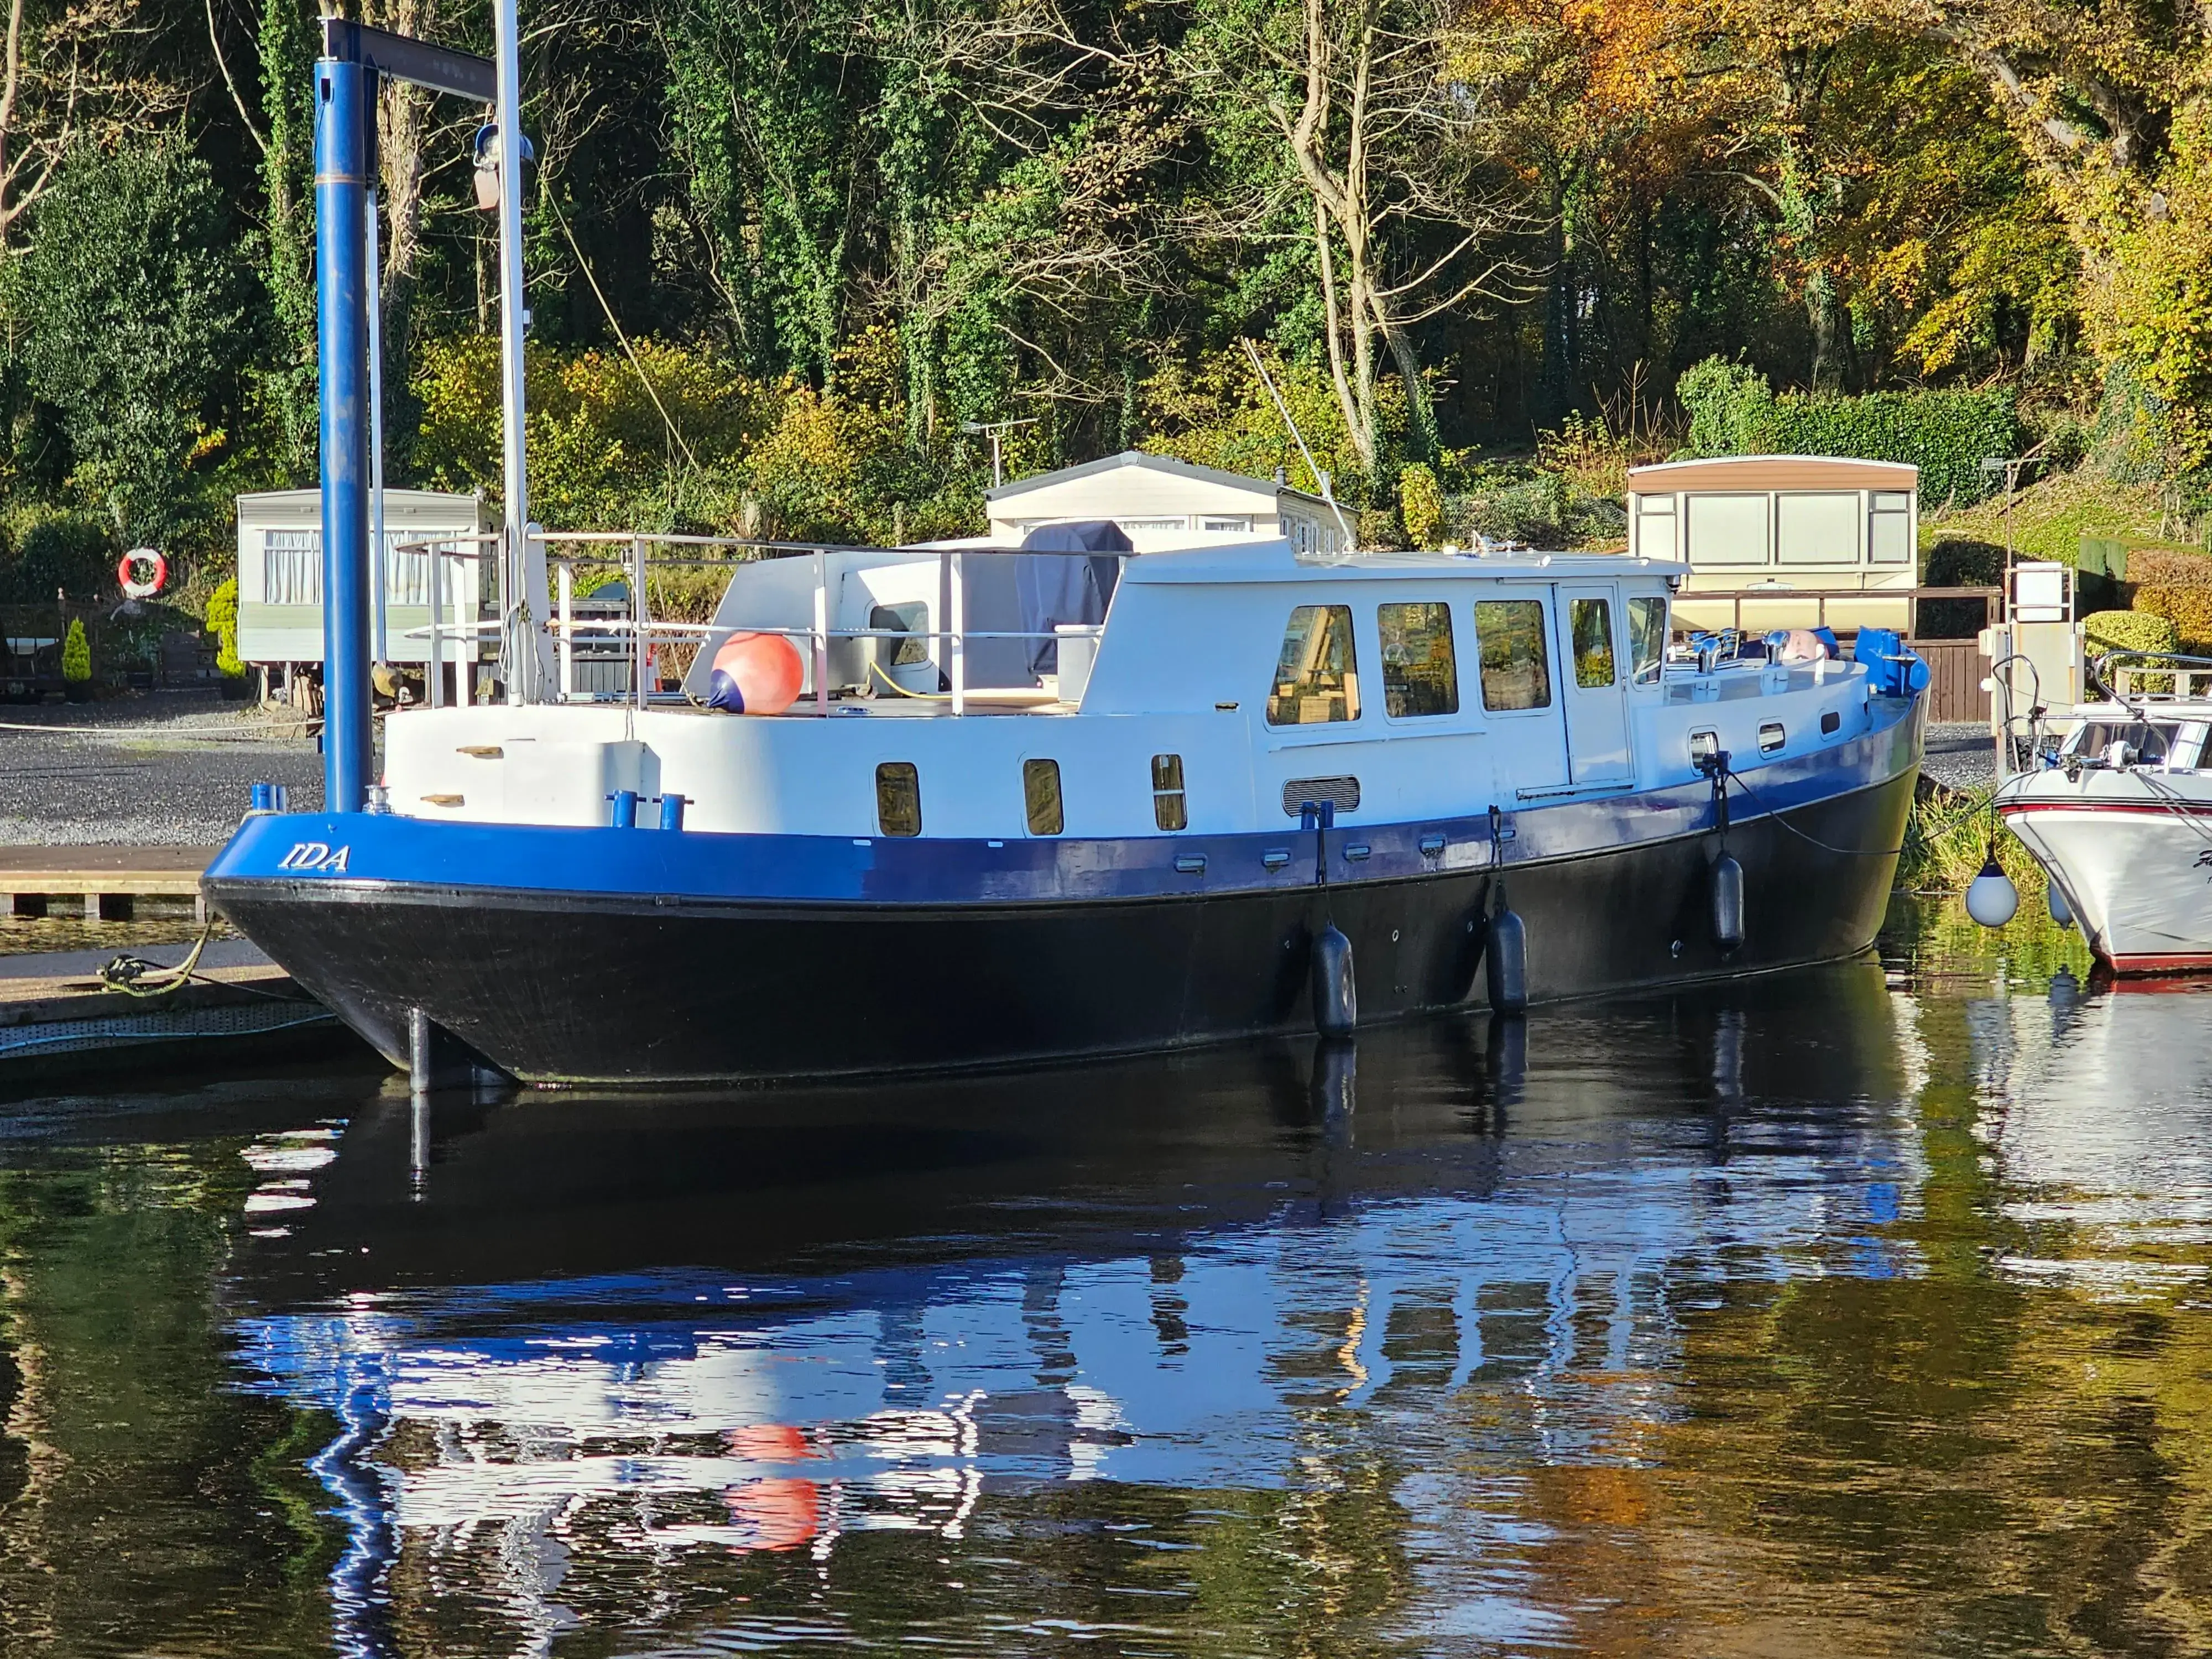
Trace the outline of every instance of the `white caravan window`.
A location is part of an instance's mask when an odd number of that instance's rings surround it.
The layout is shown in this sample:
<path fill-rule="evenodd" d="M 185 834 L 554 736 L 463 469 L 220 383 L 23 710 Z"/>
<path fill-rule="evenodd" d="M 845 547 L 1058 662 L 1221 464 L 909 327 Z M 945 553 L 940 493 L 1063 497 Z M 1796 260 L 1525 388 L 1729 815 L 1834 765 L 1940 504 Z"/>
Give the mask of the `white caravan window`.
<path fill-rule="evenodd" d="M 1745 495 L 1692 494 L 1687 497 L 1687 559 L 1693 567 L 1765 564 L 1769 556 L 1769 496 L 1764 494 Z"/>
<path fill-rule="evenodd" d="M 1841 564 L 1859 562 L 1860 494 L 1854 492 L 1789 493 L 1778 495 L 1777 501 L 1778 562 L 1784 564 Z"/>
<path fill-rule="evenodd" d="M 1911 533 L 1911 495 L 1906 492 L 1875 492 L 1869 517 L 1869 556 L 1873 562 L 1901 564 L 1911 562 L 1914 552 Z"/>
<path fill-rule="evenodd" d="M 318 605 L 321 600 L 321 555 L 319 530 L 270 530 L 264 531 L 264 603 L 279 605 Z"/>
<path fill-rule="evenodd" d="M 1670 495 L 1636 495 L 1636 527 L 1635 550 L 1639 556 L 1665 559 L 1675 558 L 1679 551 L 1676 533 L 1675 498 Z"/>
<path fill-rule="evenodd" d="M 1208 516 L 1200 519 L 1201 530 L 1211 532 L 1244 533 L 1250 532 L 1253 524 L 1249 517 L 1225 517 Z"/>

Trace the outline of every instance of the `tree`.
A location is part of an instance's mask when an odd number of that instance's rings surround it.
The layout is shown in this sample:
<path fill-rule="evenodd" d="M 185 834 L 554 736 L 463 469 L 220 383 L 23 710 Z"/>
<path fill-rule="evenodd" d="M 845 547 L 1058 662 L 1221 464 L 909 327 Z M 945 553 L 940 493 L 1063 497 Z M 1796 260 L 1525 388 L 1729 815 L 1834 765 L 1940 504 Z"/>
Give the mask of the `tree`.
<path fill-rule="evenodd" d="M 1432 454 L 1437 441 L 1417 330 L 1477 301 L 1520 297 L 1528 270 L 1512 240 L 1533 226 L 1498 167 L 1502 84 L 1510 65 L 1469 0 L 1304 0 L 1297 12 L 1267 0 L 1208 0 L 1183 67 L 1250 167 L 1253 118 L 1273 129 L 1276 164 L 1231 182 L 1224 233 L 1304 223 L 1331 379 L 1362 467 L 1374 476 L 1382 461 L 1378 384 L 1386 352 L 1406 390 L 1412 448 Z"/>
<path fill-rule="evenodd" d="M 65 159 L 82 143 L 113 143 L 146 132 L 181 102 L 181 92 L 148 60 L 149 28 L 134 0 L 91 0 L 73 6 L 10 0 L 0 64 L 0 249 L 9 244 L 18 222 L 51 187 Z"/>
<path fill-rule="evenodd" d="M 62 669 L 64 681 L 82 684 L 90 680 L 92 674 L 91 657 L 86 632 L 82 617 L 72 617 L 64 637 L 62 653 Z"/>
<path fill-rule="evenodd" d="M 19 355 L 35 393 L 58 410 L 77 463 L 74 483 L 106 507 L 121 538 L 161 544 L 191 519 L 199 486 L 191 470 L 225 441 L 222 421 L 239 377 L 246 283 L 225 204 L 207 166 L 173 140 L 75 155 L 41 205 L 33 246 L 10 270 L 10 310 L 21 331 Z"/>

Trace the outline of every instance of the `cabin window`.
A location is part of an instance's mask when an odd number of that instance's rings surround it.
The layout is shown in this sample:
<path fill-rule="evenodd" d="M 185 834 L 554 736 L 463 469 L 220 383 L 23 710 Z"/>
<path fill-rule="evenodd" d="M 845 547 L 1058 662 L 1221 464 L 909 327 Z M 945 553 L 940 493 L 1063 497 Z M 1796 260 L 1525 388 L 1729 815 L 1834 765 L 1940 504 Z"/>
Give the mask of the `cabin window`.
<path fill-rule="evenodd" d="M 917 767 L 909 762 L 883 763 L 876 768 L 876 788 L 879 831 L 887 837 L 908 837 L 921 835 L 921 814 Z"/>
<path fill-rule="evenodd" d="M 1640 685 L 1656 684 L 1661 681 L 1668 631 L 1668 603 L 1663 598 L 1632 598 L 1627 603 L 1632 684 Z"/>
<path fill-rule="evenodd" d="M 1455 661 L 1449 605 L 1442 603 L 1407 603 L 1380 605 L 1377 614 L 1387 714 L 1393 719 L 1456 714 L 1459 708 Z"/>
<path fill-rule="evenodd" d="M 1859 519 L 1861 497 L 1856 492 L 1783 493 L 1777 499 L 1778 562 L 1799 565 L 1855 564 L 1859 562 Z"/>
<path fill-rule="evenodd" d="M 1479 600 L 1474 606 L 1484 706 L 1493 712 L 1548 708 L 1552 701 L 1543 605 L 1535 600 Z"/>
<path fill-rule="evenodd" d="M 1253 526 L 1249 517 L 1232 517 L 1206 516 L 1200 519 L 1200 528 L 1206 532 L 1220 533 L 1249 533 Z"/>
<path fill-rule="evenodd" d="M 1759 747 L 1762 754 L 1778 753 L 1786 746 L 1786 728 L 1781 722 L 1767 722 L 1760 724 L 1758 729 Z"/>
<path fill-rule="evenodd" d="M 1615 684 L 1616 672 L 1609 602 L 1602 599 L 1574 599 L 1570 601 L 1570 621 L 1576 683 L 1579 689 L 1606 689 Z"/>
<path fill-rule="evenodd" d="M 1159 532 L 1183 531 L 1188 529 L 1188 520 L 1182 516 L 1170 518 L 1127 519 L 1118 520 L 1119 526 L 1126 532 Z"/>
<path fill-rule="evenodd" d="M 1869 557 L 1872 562 L 1903 564 L 1911 562 L 1912 556 L 1911 513 L 1912 498 L 1910 492 L 1875 492 L 1872 496 L 1869 532 Z"/>
<path fill-rule="evenodd" d="M 1687 560 L 1696 567 L 1729 564 L 1764 564 L 1768 562 L 1770 538 L 1769 496 L 1765 494 L 1693 494 L 1687 496 Z"/>
<path fill-rule="evenodd" d="M 1154 755 L 1151 763 L 1156 826 L 1163 831 L 1179 831 L 1186 829 L 1188 821 L 1182 763 L 1179 754 Z"/>
<path fill-rule="evenodd" d="M 1064 825 L 1060 769 L 1056 761 L 1050 759 L 1032 759 L 1023 762 L 1023 773 L 1026 822 L 1030 835 L 1044 836 L 1061 835 Z"/>
<path fill-rule="evenodd" d="M 1344 605 L 1305 605 L 1294 609 L 1283 640 L 1267 713 L 1267 723 L 1276 726 L 1320 724 L 1357 720 L 1359 711 L 1352 610 Z"/>

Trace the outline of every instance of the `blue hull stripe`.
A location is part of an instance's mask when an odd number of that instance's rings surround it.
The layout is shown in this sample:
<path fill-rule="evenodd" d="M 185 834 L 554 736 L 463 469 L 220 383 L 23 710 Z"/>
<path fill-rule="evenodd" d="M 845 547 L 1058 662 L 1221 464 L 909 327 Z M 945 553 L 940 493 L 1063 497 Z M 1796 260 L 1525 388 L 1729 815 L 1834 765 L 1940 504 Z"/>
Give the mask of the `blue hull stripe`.
<path fill-rule="evenodd" d="M 408 886 L 517 894 L 629 896 L 722 902 L 931 906 L 1124 900 L 1304 889 L 1313 884 L 1315 836 L 1291 825 L 1263 833 L 1096 838 L 854 838 L 434 822 L 398 815 L 277 814 L 247 819 L 206 872 L 215 887 L 268 880 L 292 887 L 328 884 L 363 898 Z M 1710 830 L 1715 821 L 1710 784 L 1701 781 L 1644 792 L 1580 798 L 1509 813 L 1505 866 L 1597 854 Z M 1865 736 L 1819 752 L 1739 770 L 1758 798 L 1731 789 L 1729 815 L 1735 823 L 1804 807 L 1886 782 L 1918 763 L 1922 733 L 1917 702 L 1876 702 L 1889 720 Z M 1480 816 L 1370 825 L 1347 817 L 1328 836 L 1331 884 L 1401 880 L 1486 866 L 1490 835 L 1486 808 Z M 1269 852 L 1290 855 L 1273 871 L 1262 862 Z M 1202 858 L 1203 870 L 1176 868 Z"/>

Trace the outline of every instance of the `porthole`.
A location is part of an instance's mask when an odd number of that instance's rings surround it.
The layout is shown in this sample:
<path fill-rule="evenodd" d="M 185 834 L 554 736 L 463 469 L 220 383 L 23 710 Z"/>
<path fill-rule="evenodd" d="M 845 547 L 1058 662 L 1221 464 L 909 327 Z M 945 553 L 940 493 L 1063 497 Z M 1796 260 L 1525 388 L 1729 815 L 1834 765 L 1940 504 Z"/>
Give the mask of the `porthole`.
<path fill-rule="evenodd" d="M 1780 751 L 1786 744 L 1786 729 L 1780 722 L 1765 722 L 1759 726 L 1759 745 L 1762 754 L 1771 754 Z"/>
<path fill-rule="evenodd" d="M 921 816 L 917 767 L 909 762 L 883 763 L 876 768 L 876 793 L 880 834 L 889 837 L 916 837 L 921 833 Z"/>
<path fill-rule="evenodd" d="M 1820 730 L 1824 735 L 1832 736 L 1839 731 L 1841 724 L 1840 713 L 1832 709 L 1823 713 L 1820 718 Z"/>
<path fill-rule="evenodd" d="M 1050 759 L 1030 759 L 1022 763 L 1027 828 L 1031 835 L 1043 836 L 1061 835 L 1065 824 L 1058 763 Z"/>
<path fill-rule="evenodd" d="M 1164 831 L 1181 831 L 1186 828 L 1188 820 L 1182 763 L 1179 755 L 1169 754 L 1152 757 L 1152 773 L 1156 827 Z"/>

